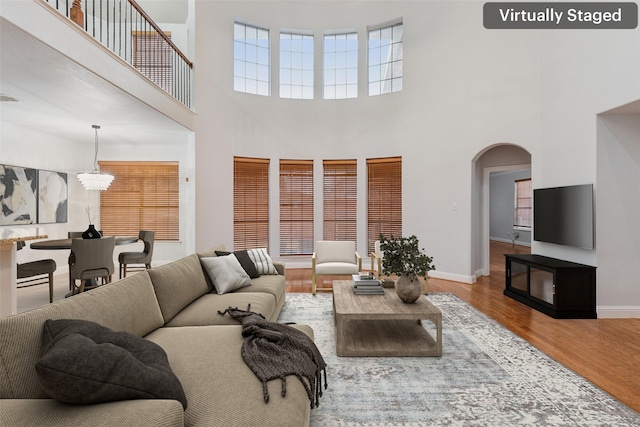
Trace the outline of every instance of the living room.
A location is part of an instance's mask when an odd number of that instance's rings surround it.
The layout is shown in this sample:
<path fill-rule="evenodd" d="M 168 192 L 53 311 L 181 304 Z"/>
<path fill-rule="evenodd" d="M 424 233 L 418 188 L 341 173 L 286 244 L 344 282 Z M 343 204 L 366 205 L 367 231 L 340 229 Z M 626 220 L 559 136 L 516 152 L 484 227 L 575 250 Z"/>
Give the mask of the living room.
<path fill-rule="evenodd" d="M 2 92 L 24 100 L 38 97 L 54 108 L 45 113 L 66 120 L 58 126 L 43 126 L 32 118 L 25 101 L 22 119 L 9 112 L 14 104 L 2 103 L 1 163 L 69 173 L 69 223 L 45 225 L 50 238 L 63 237 L 77 224 L 86 225 L 85 206 L 99 207 L 99 195 L 84 191 L 73 175 L 90 167 L 93 154 L 92 123 L 101 124 L 100 160 L 168 160 L 180 162 L 181 189 L 180 242 L 157 244 L 156 261 L 162 264 L 218 243 L 233 247 L 233 156 L 270 159 L 270 195 L 279 194 L 277 168 L 280 159 L 311 159 L 317 172 L 325 159 L 357 159 L 358 168 L 358 251 L 367 254 L 366 198 L 366 159 L 402 156 L 402 233 L 415 234 L 438 265 L 431 277 L 472 284 L 483 276 L 488 254 L 487 216 L 483 199 L 484 169 L 520 164 L 522 152 L 529 154 L 534 188 L 594 183 L 596 200 L 596 246 L 592 251 L 532 241 L 531 252 L 596 266 L 598 317 L 640 317 L 640 291 L 632 266 L 640 257 L 640 202 L 637 190 L 640 172 L 640 63 L 639 30 L 488 30 L 482 26 L 483 2 L 332 2 L 253 2 L 235 1 L 139 2 L 153 17 L 155 3 L 179 3 L 181 13 L 156 21 L 164 29 L 171 30 L 180 48 L 194 61 L 194 105 L 192 111 L 168 99 L 79 33 L 53 16 L 35 1 L 22 5 L 1 1 L 2 35 L 3 66 Z M 322 64 L 321 35 L 330 30 L 354 29 L 366 41 L 366 28 L 401 18 L 405 29 L 403 91 L 368 97 L 365 48 L 361 48 L 358 98 L 341 100 L 321 99 L 322 72 L 316 71 L 314 100 L 283 99 L 278 96 L 277 35 L 281 29 L 301 29 L 316 35 L 315 63 Z M 238 19 L 270 27 L 273 40 L 272 96 L 259 96 L 233 91 L 233 23 Z M 17 75 L 3 67 L 10 62 L 26 75 L 49 64 L 52 83 L 40 79 L 20 88 L 3 77 Z M 269 253 L 279 259 L 279 205 L 276 197 L 271 197 Z M 322 185 L 319 171 L 315 177 L 314 235 L 322 236 Z M 310 266 L 308 259 L 281 257 L 290 266 Z M 54 252 L 45 255 L 65 266 L 65 255 Z M 37 55 L 26 54 L 32 46 L 45 62 L 34 62 Z M 42 257 L 44 252 L 25 256 Z"/>

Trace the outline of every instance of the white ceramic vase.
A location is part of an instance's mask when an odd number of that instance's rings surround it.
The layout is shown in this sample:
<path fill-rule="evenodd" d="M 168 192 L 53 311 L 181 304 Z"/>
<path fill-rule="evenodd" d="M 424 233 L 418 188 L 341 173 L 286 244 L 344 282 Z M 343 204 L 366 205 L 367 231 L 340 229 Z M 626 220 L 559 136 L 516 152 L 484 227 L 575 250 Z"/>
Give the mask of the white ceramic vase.
<path fill-rule="evenodd" d="M 419 298 L 422 293 L 422 284 L 418 277 L 414 276 L 406 275 L 402 275 L 395 281 L 395 286 L 396 292 L 399 298 L 405 303 L 413 303 Z"/>

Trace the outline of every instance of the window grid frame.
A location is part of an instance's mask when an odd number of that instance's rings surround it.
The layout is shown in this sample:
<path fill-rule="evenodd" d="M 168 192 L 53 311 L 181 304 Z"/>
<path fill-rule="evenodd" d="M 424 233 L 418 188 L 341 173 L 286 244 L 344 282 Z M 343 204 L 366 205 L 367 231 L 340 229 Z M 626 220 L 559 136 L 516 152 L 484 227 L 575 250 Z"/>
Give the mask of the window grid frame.
<path fill-rule="evenodd" d="M 403 91 L 403 65 L 404 59 L 403 50 L 404 30 L 403 21 L 394 21 L 394 22 L 373 27 L 369 27 L 367 31 L 367 72 L 368 92 L 369 96 L 376 96 L 391 93 Z M 384 55 L 384 47 L 389 47 L 387 54 Z M 388 58 L 384 60 L 383 55 Z"/>
<path fill-rule="evenodd" d="M 315 89 L 315 40 L 314 35 L 300 31 L 281 31 L 279 51 L 280 58 L 279 71 L 279 98 L 290 99 L 313 100 L 315 97 L 314 93 Z M 304 48 L 309 45 L 312 49 L 309 51 Z"/>
<path fill-rule="evenodd" d="M 323 99 L 353 99 L 358 97 L 358 91 L 359 43 L 358 34 L 356 30 L 336 33 L 328 33 L 323 36 Z M 344 49 L 339 49 L 340 45 L 339 40 L 344 40 Z M 355 63 L 350 64 L 351 58 L 355 58 Z M 344 62 L 344 66 L 339 66 L 341 61 Z M 355 43 L 355 51 L 351 46 Z M 333 48 L 330 47 L 333 41 Z M 340 82 L 344 79 L 344 83 Z"/>
<path fill-rule="evenodd" d="M 268 27 L 234 21 L 234 51 L 233 55 L 234 67 L 233 77 L 234 79 L 234 91 L 262 96 L 271 96 L 271 62 L 270 31 Z M 243 35 L 241 39 L 239 27 L 243 28 Z M 255 39 L 247 38 L 252 36 L 255 31 Z"/>

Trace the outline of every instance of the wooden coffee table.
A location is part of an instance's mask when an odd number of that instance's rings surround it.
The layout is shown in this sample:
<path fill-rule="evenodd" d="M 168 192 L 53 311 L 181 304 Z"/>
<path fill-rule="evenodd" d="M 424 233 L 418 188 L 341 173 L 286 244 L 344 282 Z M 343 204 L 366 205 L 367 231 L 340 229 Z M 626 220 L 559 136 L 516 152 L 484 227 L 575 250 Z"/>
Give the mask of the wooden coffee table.
<path fill-rule="evenodd" d="M 422 295 L 414 304 L 406 304 L 401 301 L 394 290 L 387 288 L 384 295 L 357 295 L 353 292 L 351 280 L 333 281 L 333 303 L 336 339 L 336 352 L 338 356 L 364 357 L 371 356 L 442 356 L 442 312 Z M 433 321 L 437 332 L 437 336 L 435 340 L 422 325 L 421 320 Z"/>

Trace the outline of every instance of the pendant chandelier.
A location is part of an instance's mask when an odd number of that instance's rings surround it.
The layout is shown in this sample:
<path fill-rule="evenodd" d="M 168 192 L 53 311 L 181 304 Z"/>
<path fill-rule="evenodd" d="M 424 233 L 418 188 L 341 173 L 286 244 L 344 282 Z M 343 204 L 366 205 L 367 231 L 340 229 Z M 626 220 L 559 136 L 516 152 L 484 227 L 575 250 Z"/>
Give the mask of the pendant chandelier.
<path fill-rule="evenodd" d="M 83 186 L 87 190 L 93 190 L 102 191 L 107 189 L 115 177 L 109 174 L 103 173 L 99 169 L 97 161 L 98 151 L 98 133 L 99 125 L 92 125 L 95 131 L 95 145 L 94 168 L 91 172 L 79 173 L 77 176 Z"/>

